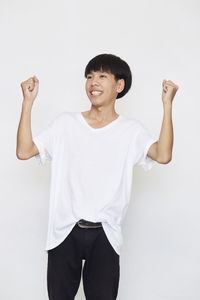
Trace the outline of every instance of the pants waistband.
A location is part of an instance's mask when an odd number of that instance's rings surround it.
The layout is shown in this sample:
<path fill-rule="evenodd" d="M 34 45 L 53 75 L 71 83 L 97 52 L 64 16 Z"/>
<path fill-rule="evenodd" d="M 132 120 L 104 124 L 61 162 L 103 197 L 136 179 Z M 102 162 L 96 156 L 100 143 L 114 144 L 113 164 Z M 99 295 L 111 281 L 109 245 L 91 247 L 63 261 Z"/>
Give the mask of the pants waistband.
<path fill-rule="evenodd" d="M 100 222 L 93 222 L 82 219 L 81 219 L 77 222 L 76 223 L 77 225 L 82 228 L 95 228 L 102 227 L 102 223 Z"/>

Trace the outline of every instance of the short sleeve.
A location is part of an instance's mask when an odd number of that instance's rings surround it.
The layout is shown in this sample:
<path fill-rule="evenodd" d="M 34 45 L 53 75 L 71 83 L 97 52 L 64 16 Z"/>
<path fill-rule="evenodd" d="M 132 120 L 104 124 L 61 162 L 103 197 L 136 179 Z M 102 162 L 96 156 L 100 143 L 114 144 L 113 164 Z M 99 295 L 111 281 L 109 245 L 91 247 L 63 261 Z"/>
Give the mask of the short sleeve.
<path fill-rule="evenodd" d="M 54 120 L 50 121 L 47 125 L 43 130 L 39 132 L 39 134 L 34 136 L 33 139 L 33 141 L 37 147 L 39 152 L 39 154 L 35 156 L 35 157 L 39 164 L 44 165 L 47 160 L 51 161 L 53 156 L 54 143 L 57 129 L 58 129 L 58 118 L 57 116 Z"/>
<path fill-rule="evenodd" d="M 135 164 L 133 165 L 138 166 L 142 166 L 145 171 L 147 171 L 151 169 L 156 162 L 156 161 L 152 159 L 148 156 L 147 155 L 149 149 L 152 144 L 158 141 L 157 139 L 153 137 L 145 126 L 139 121 L 138 122 L 138 132 L 136 138 L 136 143 L 137 159 Z"/>

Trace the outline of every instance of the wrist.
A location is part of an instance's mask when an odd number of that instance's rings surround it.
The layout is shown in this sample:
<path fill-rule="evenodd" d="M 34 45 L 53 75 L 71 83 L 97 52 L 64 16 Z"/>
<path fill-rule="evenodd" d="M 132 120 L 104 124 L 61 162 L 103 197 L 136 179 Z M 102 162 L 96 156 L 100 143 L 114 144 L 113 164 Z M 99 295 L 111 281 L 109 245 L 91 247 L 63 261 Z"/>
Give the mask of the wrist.
<path fill-rule="evenodd" d="M 33 103 L 25 99 L 24 99 L 22 103 L 22 109 L 27 111 L 32 109 L 32 107 Z"/>
<path fill-rule="evenodd" d="M 164 110 L 166 108 L 167 109 L 171 109 L 172 107 L 172 103 L 170 101 L 166 103 L 163 103 Z"/>

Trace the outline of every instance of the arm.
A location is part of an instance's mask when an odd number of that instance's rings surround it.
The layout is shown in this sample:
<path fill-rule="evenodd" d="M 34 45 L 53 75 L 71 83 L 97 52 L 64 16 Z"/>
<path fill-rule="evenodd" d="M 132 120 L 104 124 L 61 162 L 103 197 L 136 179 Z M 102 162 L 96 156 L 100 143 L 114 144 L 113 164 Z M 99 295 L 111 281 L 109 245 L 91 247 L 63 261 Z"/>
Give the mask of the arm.
<path fill-rule="evenodd" d="M 173 82 L 169 80 L 169 81 L 164 80 L 163 83 L 162 101 L 163 101 L 164 112 L 162 125 L 160 135 L 158 142 L 155 143 L 151 145 L 147 154 L 150 157 L 160 163 L 165 164 L 170 162 L 172 158 L 173 138 L 173 134 L 172 113 L 172 101 L 178 89 L 178 86 L 173 83 Z"/>
<path fill-rule="evenodd" d="M 31 112 L 33 103 L 35 98 L 36 98 L 38 91 L 38 81 L 35 76 L 26 81 L 21 84 L 22 89 L 23 91 L 24 97 L 22 105 L 22 111 L 17 133 L 17 140 L 16 155 L 18 159 L 27 159 L 38 154 L 39 152 L 36 146 L 33 142 L 32 140 L 31 123 Z"/>

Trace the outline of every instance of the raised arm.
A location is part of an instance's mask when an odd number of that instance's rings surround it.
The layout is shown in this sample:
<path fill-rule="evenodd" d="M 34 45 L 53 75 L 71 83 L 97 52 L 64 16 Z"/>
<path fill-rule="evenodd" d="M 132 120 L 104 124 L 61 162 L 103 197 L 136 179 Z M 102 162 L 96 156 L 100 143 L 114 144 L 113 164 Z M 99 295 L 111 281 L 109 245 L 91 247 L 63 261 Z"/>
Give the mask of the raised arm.
<path fill-rule="evenodd" d="M 23 82 L 21 84 L 22 89 L 23 93 L 23 98 L 21 116 L 18 128 L 17 134 L 17 138 L 16 155 L 18 159 L 25 160 L 30 158 L 38 154 L 39 153 L 38 149 L 32 140 L 31 123 L 31 112 L 33 103 L 38 93 L 39 83 L 38 79 L 34 76 Z"/>
<path fill-rule="evenodd" d="M 163 108 L 164 108 L 163 119 L 160 134 L 159 141 L 151 145 L 147 154 L 150 157 L 155 160 L 159 163 L 161 163 L 165 164 L 170 162 L 172 158 L 173 138 L 173 134 L 172 113 L 172 102 L 175 95 L 178 89 L 178 86 L 171 81 L 167 80 L 169 81 L 163 80 L 162 86 L 163 86 L 162 96 Z"/>

